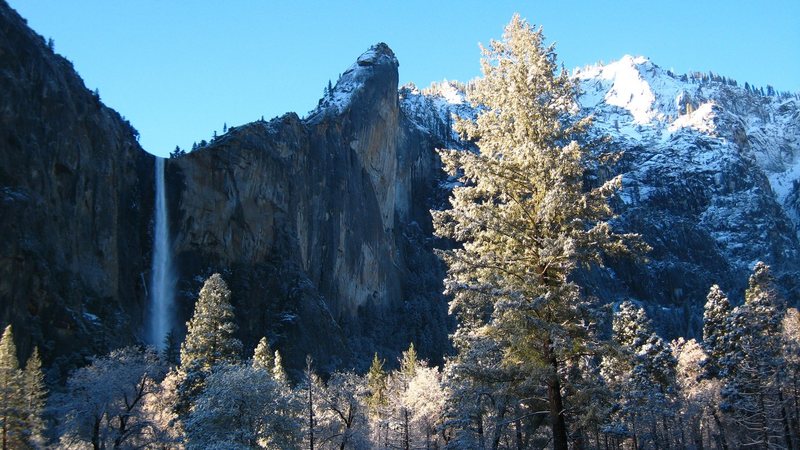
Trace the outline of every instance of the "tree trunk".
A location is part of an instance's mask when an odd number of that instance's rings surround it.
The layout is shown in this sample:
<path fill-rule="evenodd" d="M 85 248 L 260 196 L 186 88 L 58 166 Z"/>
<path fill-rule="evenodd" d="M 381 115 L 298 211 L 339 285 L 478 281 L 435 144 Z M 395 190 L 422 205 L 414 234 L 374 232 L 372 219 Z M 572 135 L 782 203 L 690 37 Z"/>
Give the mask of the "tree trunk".
<path fill-rule="evenodd" d="M 403 413 L 403 417 L 404 447 L 403 445 L 404 450 L 410 450 L 409 426 L 409 416 L 408 412 L 406 408 L 402 408 Z"/>
<path fill-rule="evenodd" d="M 761 423 L 762 438 L 764 443 L 764 448 L 768 449 L 770 441 L 766 407 L 764 401 L 764 396 L 763 392 L 759 392 L 759 403 Z"/>
<path fill-rule="evenodd" d="M 788 416 L 782 391 L 779 387 L 778 392 L 778 398 L 780 405 L 780 409 L 784 430 L 784 435 L 787 449 L 793 449 L 791 434 L 791 429 L 789 423 Z"/>
<path fill-rule="evenodd" d="M 712 411 L 712 417 L 714 418 L 715 424 L 717 428 L 717 436 L 716 438 L 722 450 L 729 450 L 729 449 L 725 435 L 724 429 L 721 421 L 716 411 Z"/>
<path fill-rule="evenodd" d="M 309 428 L 309 449 L 314 450 L 314 422 L 313 399 L 313 388 L 312 381 L 309 376 L 308 385 L 308 405 L 309 422 L 308 420 Z"/>
<path fill-rule="evenodd" d="M 503 431 L 503 427 L 502 423 L 506 413 L 506 408 L 504 400 L 500 406 L 496 407 L 497 411 L 497 416 L 496 423 L 494 429 L 494 433 L 492 437 L 492 443 L 491 450 L 498 450 L 502 436 Z"/>
<path fill-rule="evenodd" d="M 477 431 L 480 444 L 482 450 L 485 449 L 484 424 L 483 426 L 483 414 L 479 411 L 477 418 L 478 431 L 477 429 Z"/>
<path fill-rule="evenodd" d="M 568 450 L 568 437 L 564 414 L 563 400 L 560 387 L 560 382 L 558 372 L 558 362 L 555 354 L 550 350 L 548 346 L 549 361 L 553 372 L 549 377 L 547 384 L 548 397 L 549 403 L 549 411 L 553 440 L 554 450 Z"/>

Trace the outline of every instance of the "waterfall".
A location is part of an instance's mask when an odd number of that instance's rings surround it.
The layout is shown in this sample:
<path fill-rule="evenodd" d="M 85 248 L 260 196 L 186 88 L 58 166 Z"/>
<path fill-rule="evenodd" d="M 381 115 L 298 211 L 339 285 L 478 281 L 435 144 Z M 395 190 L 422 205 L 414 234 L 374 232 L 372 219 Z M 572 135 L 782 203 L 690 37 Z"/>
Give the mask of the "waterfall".
<path fill-rule="evenodd" d="M 163 158 L 155 157 L 155 212 L 153 242 L 151 279 L 149 295 L 150 306 L 149 337 L 150 344 L 161 350 L 164 346 L 165 338 L 173 326 L 173 309 L 175 281 L 173 270 L 169 234 L 169 227 L 165 187 L 164 172 L 165 163 Z"/>

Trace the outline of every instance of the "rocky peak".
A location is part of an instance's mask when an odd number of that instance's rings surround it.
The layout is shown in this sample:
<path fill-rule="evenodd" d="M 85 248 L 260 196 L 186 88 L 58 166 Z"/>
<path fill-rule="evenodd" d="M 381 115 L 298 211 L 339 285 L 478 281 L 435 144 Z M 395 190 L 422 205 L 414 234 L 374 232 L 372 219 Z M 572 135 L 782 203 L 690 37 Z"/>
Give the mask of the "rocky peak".
<path fill-rule="evenodd" d="M 315 123 L 328 115 L 336 115 L 352 109 L 369 111 L 372 107 L 395 103 L 398 81 L 398 70 L 399 64 L 392 50 L 384 43 L 378 43 L 359 56 L 356 61 L 348 69 L 343 72 L 331 90 L 326 92 L 316 109 L 309 113 L 308 120 Z"/>

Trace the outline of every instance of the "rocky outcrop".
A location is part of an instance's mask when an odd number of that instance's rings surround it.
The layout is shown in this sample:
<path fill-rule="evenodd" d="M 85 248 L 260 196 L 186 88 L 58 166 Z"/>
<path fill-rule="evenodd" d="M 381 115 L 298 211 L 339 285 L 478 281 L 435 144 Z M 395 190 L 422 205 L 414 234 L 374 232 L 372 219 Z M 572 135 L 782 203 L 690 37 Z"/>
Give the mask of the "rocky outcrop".
<path fill-rule="evenodd" d="M 169 170 L 174 180 L 175 249 L 184 281 L 209 270 L 228 270 L 237 310 L 247 315 L 242 324 L 246 346 L 253 346 L 264 333 L 299 367 L 306 351 L 312 353 L 323 368 L 367 361 L 375 350 L 389 357 L 414 341 L 427 357 L 440 358 L 447 344 L 444 301 L 441 296 L 441 268 L 432 253 L 430 242 L 431 225 L 429 212 L 440 172 L 434 148 L 440 141 L 410 125 L 397 100 L 398 63 L 389 47 L 379 43 L 359 58 L 305 120 L 292 113 L 268 122 L 259 121 L 235 128 L 201 149 L 169 162 Z M 186 296 L 183 314 L 190 312 L 191 296 Z"/>
<path fill-rule="evenodd" d="M 757 260 L 770 264 L 790 304 L 800 304 L 800 245 L 792 190 L 800 181 L 800 112 L 795 94 L 768 95 L 739 86 L 733 81 L 709 74 L 676 75 L 641 57 L 625 57 L 611 64 L 586 67 L 575 74 L 583 90 L 580 101 L 585 113 L 595 116 L 596 134 L 610 136 L 613 149 L 624 153 L 615 171 L 622 174 L 624 186 L 617 206 L 620 216 L 616 223 L 621 229 L 640 233 L 653 248 L 646 266 L 612 261 L 610 283 L 623 286 L 623 294 L 642 300 L 665 336 L 699 337 L 706 293 L 712 284 L 719 284 L 736 303 L 742 301 L 749 274 Z"/>
<path fill-rule="evenodd" d="M 105 351 L 110 347 L 135 341 L 143 313 L 144 286 L 141 275 L 148 270 L 149 226 L 152 204 L 152 158 L 138 146 L 135 129 L 115 112 L 103 105 L 97 95 L 88 90 L 67 60 L 55 54 L 40 36 L 31 31 L 16 13 L 0 0 L 0 236 L 0 323 L 12 323 L 22 358 L 36 345 L 40 347 L 48 363 L 57 359 L 54 372 L 66 371 L 74 364 L 82 363 L 82 357 Z"/>

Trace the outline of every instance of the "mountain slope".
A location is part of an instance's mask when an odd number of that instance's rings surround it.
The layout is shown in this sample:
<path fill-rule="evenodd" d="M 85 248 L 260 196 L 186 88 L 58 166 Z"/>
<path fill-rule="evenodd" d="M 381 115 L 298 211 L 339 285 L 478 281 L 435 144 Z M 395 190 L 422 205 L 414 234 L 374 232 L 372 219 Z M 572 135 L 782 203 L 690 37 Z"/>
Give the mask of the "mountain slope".
<path fill-rule="evenodd" d="M 797 278 L 800 267 L 798 239 L 800 184 L 800 97 L 738 86 L 736 82 L 709 73 L 677 76 L 642 57 L 626 56 L 614 63 L 584 67 L 572 73 L 581 88 L 578 107 L 581 114 L 594 116 L 593 138 L 608 138 L 608 149 L 624 154 L 612 172 L 623 174 L 623 189 L 615 206 L 620 216 L 613 222 L 622 231 L 640 232 L 653 249 L 645 266 L 611 259 L 608 270 L 581 275 L 592 292 L 611 303 L 628 296 L 642 300 L 665 334 L 691 336 L 698 334 L 706 292 L 712 284 L 718 283 L 736 299 L 741 299 L 750 270 L 759 259 L 772 265 L 790 301 L 797 305 L 800 294 Z M 476 113 L 463 102 L 465 85 L 446 83 L 421 91 L 411 87 L 407 102 L 421 129 L 435 129 L 425 125 L 426 120 L 454 113 L 464 116 Z"/>
<path fill-rule="evenodd" d="M 581 107 L 596 118 L 596 133 L 612 136 L 614 146 L 626 152 L 617 170 L 623 173 L 624 189 L 621 195 L 620 223 L 628 229 L 642 233 L 654 248 L 646 273 L 635 271 L 621 275 L 639 298 L 666 306 L 698 310 L 704 302 L 704 295 L 711 283 L 718 283 L 740 299 L 749 272 L 756 261 L 762 260 L 772 265 L 793 301 L 797 301 L 797 275 L 800 268 L 796 198 L 800 172 L 800 112 L 797 96 L 782 95 L 767 96 L 717 76 L 708 75 L 676 76 L 644 58 L 627 56 L 614 63 L 583 68 L 573 73 L 582 85 Z"/>
<path fill-rule="evenodd" d="M 0 236 L 0 323 L 12 323 L 22 358 L 38 345 L 49 363 L 61 355 L 53 371 L 59 376 L 86 357 L 134 341 L 144 310 L 144 286 L 141 281 L 149 266 L 149 227 L 152 206 L 153 158 L 142 150 L 136 140 L 137 133 L 123 118 L 100 102 L 99 98 L 87 89 L 69 61 L 53 53 L 42 38 L 29 29 L 22 18 L 0 0 Z"/>

